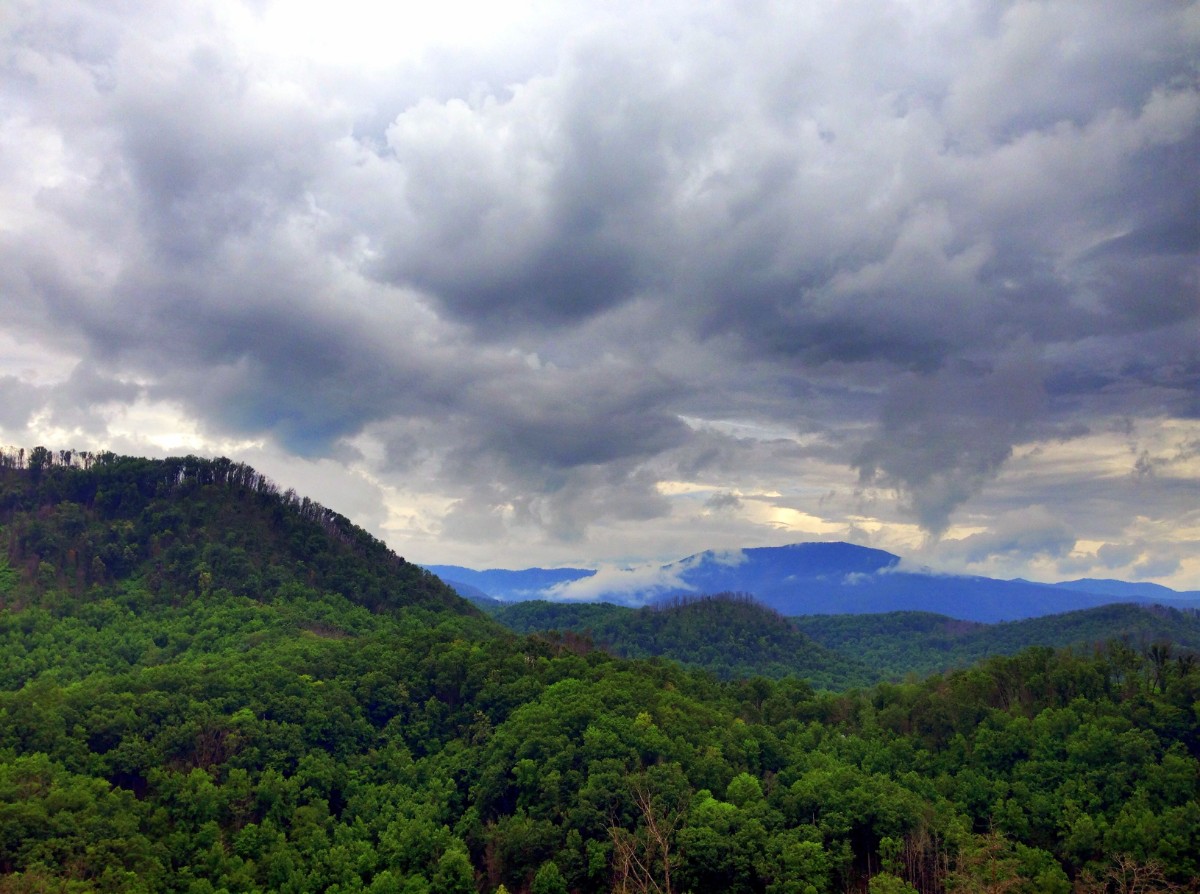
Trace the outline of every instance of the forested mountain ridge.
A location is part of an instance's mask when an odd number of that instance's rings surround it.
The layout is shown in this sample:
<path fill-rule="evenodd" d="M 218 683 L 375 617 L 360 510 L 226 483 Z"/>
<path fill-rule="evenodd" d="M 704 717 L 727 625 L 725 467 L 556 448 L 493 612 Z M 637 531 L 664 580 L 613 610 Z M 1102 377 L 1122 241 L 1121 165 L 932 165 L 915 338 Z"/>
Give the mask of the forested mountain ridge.
<path fill-rule="evenodd" d="M 533 600 L 484 607 L 492 617 L 517 633 L 568 632 L 589 637 L 598 645 L 624 657 L 663 657 L 728 678 L 761 675 L 769 677 L 799 676 L 819 687 L 838 689 L 965 667 L 991 656 L 1014 654 L 1033 645 L 1089 651 L 1111 640 L 1121 641 L 1142 652 L 1156 643 L 1171 643 L 1176 647 L 1200 653 L 1200 611 L 1159 606 L 1116 604 L 1020 621 L 988 624 L 921 612 L 897 612 L 867 615 L 817 615 L 786 618 L 745 596 L 722 595 L 677 599 L 639 609 L 605 603 L 559 603 Z"/>
<path fill-rule="evenodd" d="M 450 597 L 429 577 L 410 574 L 397 559 L 378 564 L 371 541 L 320 546 L 316 528 L 289 520 L 295 498 L 205 479 L 210 461 L 180 460 L 173 477 L 171 461 L 133 461 L 88 499 L 52 489 L 87 483 L 57 458 L 54 465 L 1 471 L 3 539 L 19 559 L 0 568 L 0 892 L 439 894 L 596 894 L 646 892 L 760 894 L 946 894 L 956 891 L 1067 894 L 1196 890 L 1200 869 L 1200 671 L 1193 655 L 1161 642 L 1143 652 L 1119 641 L 1082 654 L 1035 649 L 923 680 L 824 694 L 796 677 L 723 680 L 664 661 L 622 660 L 563 637 L 515 636 Z M 183 517 L 156 542 L 153 524 L 173 509 Z M 84 548 L 105 565 L 91 580 L 81 568 Z M 240 548 L 246 564 L 199 566 Z"/>
<path fill-rule="evenodd" d="M 192 456 L 157 460 L 103 454 L 57 453 L 39 447 L 29 451 L 0 450 L 0 553 L 19 574 L 2 600 L 44 599 L 58 593 L 78 595 L 90 589 L 137 577 L 149 593 L 202 594 L 220 590 L 259 598 L 290 582 L 340 594 L 375 611 L 412 606 L 459 612 L 474 612 L 454 591 L 430 573 L 396 555 L 386 545 L 339 514 L 291 491 L 281 492 L 273 482 L 243 463 Z"/>
<path fill-rule="evenodd" d="M 518 633 L 566 631 L 587 635 L 600 645 L 623 657 L 663 657 L 690 667 L 705 669 L 725 679 L 765 676 L 778 679 L 787 676 L 801 677 L 819 688 L 842 689 L 874 681 L 868 668 L 848 655 L 824 647 L 797 629 L 794 623 L 744 595 L 718 594 L 712 596 L 681 598 L 638 609 L 599 603 L 569 604 L 530 600 L 488 610 L 496 620 Z"/>
<path fill-rule="evenodd" d="M 1171 643 L 1178 648 L 1200 653 L 1200 613 L 1195 609 L 1179 609 L 1167 606 L 1117 603 L 1083 610 L 1016 621 L 991 624 L 965 621 L 931 613 L 897 612 L 872 615 L 815 615 L 790 619 L 798 629 L 826 648 L 856 657 L 876 672 L 878 679 L 897 679 L 912 673 L 923 675 L 963 667 L 994 655 L 1011 655 L 1031 646 L 1092 650 L 1113 639 L 1144 653 L 1156 643 Z"/>

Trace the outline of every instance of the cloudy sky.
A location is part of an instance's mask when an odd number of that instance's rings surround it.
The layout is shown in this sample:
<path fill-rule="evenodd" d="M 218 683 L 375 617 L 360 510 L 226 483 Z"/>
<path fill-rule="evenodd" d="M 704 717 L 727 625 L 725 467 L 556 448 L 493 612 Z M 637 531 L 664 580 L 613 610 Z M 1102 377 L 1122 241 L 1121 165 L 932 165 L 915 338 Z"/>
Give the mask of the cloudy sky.
<path fill-rule="evenodd" d="M 1179 0 L 829 0 L 629 3 L 97 0 L 5 0 L 0 6 L 0 443 L 158 454 L 228 454 L 352 517 L 414 561 L 500 567 L 672 560 L 701 550 L 839 539 L 886 548 L 938 569 L 1052 580 L 1098 575 L 1200 588 L 1200 6 Z"/>

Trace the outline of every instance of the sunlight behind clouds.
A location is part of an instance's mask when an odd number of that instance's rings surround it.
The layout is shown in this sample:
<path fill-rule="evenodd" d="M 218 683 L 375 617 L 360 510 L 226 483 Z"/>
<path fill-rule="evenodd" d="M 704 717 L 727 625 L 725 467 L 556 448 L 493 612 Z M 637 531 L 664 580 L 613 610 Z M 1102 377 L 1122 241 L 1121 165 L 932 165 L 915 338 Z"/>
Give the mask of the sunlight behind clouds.
<path fill-rule="evenodd" d="M 238 16 L 238 25 L 248 42 L 258 50 L 279 58 L 292 58 L 335 67 L 350 66 L 360 69 L 384 69 L 403 63 L 415 61 L 427 52 L 472 47 L 492 42 L 527 18 L 538 5 L 530 0 L 506 0 L 502 2 L 482 2 L 478 0 L 447 0 L 441 3 L 415 2 L 381 3 L 376 0 L 343 0 L 339 2 L 276 0 L 260 16 L 244 13 Z"/>

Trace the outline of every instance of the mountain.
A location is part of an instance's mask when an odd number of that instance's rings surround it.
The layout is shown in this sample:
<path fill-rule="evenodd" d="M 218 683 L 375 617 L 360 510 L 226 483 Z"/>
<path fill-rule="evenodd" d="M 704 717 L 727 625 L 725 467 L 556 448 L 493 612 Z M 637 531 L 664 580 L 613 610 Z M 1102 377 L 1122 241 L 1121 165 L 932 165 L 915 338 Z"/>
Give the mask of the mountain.
<path fill-rule="evenodd" d="M 553 588 L 594 575 L 594 570 L 570 568 L 549 569 L 531 568 L 520 570 L 491 569 L 480 571 L 454 565 L 424 565 L 425 569 L 445 581 L 464 585 L 467 592 L 483 593 L 494 599 L 507 602 L 541 598 Z"/>
<path fill-rule="evenodd" d="M 1161 585 L 1150 582 L 1129 582 L 1107 579 L 1078 579 L 1078 580 L 1059 582 L 1053 585 L 1059 588 L 1138 601 L 1150 600 L 1170 604 L 1181 601 L 1192 603 L 1200 601 L 1200 591 L 1177 591 Z"/>
<path fill-rule="evenodd" d="M 588 604 L 529 601 L 511 604 L 494 613 L 493 618 L 516 632 L 570 631 L 588 636 L 598 644 L 623 657 L 662 657 L 686 666 L 705 669 L 724 679 L 797 676 L 823 688 L 841 689 L 866 683 L 872 676 L 863 664 L 822 646 L 796 628 L 790 620 L 744 596 L 726 593 L 703 597 L 684 598 L 638 609 L 608 604 Z"/>
<path fill-rule="evenodd" d="M 536 600 L 508 604 L 492 612 L 496 621 L 518 633 L 570 632 L 587 637 L 617 655 L 629 657 L 665 657 L 691 667 L 703 668 L 723 678 L 800 676 L 818 686 L 836 689 L 966 667 L 994 655 L 1011 655 L 1033 646 L 1092 650 L 1113 641 L 1125 642 L 1142 654 L 1154 643 L 1169 643 L 1174 650 L 1200 652 L 1200 612 L 1153 605 L 1117 604 L 1018 621 L 992 624 L 960 620 L 934 613 L 905 611 L 876 614 L 816 615 L 786 618 L 744 596 L 721 594 L 711 597 L 689 597 L 638 609 L 607 603 L 560 603 Z"/>
<path fill-rule="evenodd" d="M 320 592 L 334 592 L 374 612 L 413 608 L 471 614 L 476 611 L 434 575 L 407 561 L 345 517 L 291 491 L 281 493 L 275 484 L 248 466 L 225 459 L 188 457 L 157 460 L 112 455 L 56 455 L 37 447 L 25 462 L 0 452 L 0 518 L 6 539 L 4 557 L 20 578 L 0 600 L 0 607 L 41 600 L 48 594 L 59 600 L 82 597 L 92 590 L 136 579 L 150 595 L 203 596 L 219 591 L 268 600 L 285 586 L 300 586 Z"/>
<path fill-rule="evenodd" d="M 805 543 L 786 546 L 702 553 L 653 569 L 651 574 L 610 575 L 611 588 L 607 590 L 587 580 L 588 599 L 636 606 L 675 596 L 733 592 L 746 593 L 786 616 L 821 614 L 865 614 L 900 611 L 926 611 L 961 619 L 992 623 L 1080 610 L 1119 601 L 1148 603 L 1169 600 L 1180 607 L 1194 604 L 1188 595 L 1150 585 L 1103 586 L 1094 588 L 904 570 L 899 556 L 887 552 L 844 543 Z M 436 573 L 467 583 L 493 597 L 505 600 L 573 598 L 573 585 L 596 574 L 592 570 L 572 569 L 474 572 L 454 566 L 430 566 Z"/>
<path fill-rule="evenodd" d="M 965 671 L 860 690 L 821 692 L 795 677 L 719 679 L 666 660 L 618 659 L 575 635 L 516 636 L 335 513 L 278 489 L 248 467 L 222 461 L 0 453 L 0 892 L 131 894 L 358 892 L 365 894 L 486 894 L 497 891 L 586 894 L 640 890 L 780 892 L 1003 890 L 1100 892 L 1135 875 L 1147 890 L 1185 890 L 1200 874 L 1200 817 L 1196 797 L 1200 665 L 1191 653 L 1123 646 L 1071 654 L 1039 649 L 988 659 Z M 686 659 L 796 661 L 823 655 L 789 620 L 737 598 L 687 600 L 636 611 L 600 605 L 555 605 L 599 624 L 605 612 L 641 619 L 629 635 L 648 650 L 677 647 Z"/>
<path fill-rule="evenodd" d="M 1113 604 L 1078 611 L 997 624 L 982 624 L 924 612 L 897 612 L 869 615 L 817 615 L 791 619 L 797 629 L 824 647 L 855 658 L 874 672 L 873 679 L 898 679 L 910 674 L 922 675 L 968 666 L 993 655 L 1013 655 L 1030 646 L 1095 650 L 1112 641 L 1123 641 L 1142 654 L 1154 643 L 1170 643 L 1173 649 L 1200 652 L 1200 612 L 1153 605 Z"/>
<path fill-rule="evenodd" d="M 492 613 L 510 604 L 490 596 L 481 590 L 468 584 L 457 581 L 442 578 L 443 582 L 463 598 L 486 613 Z"/>

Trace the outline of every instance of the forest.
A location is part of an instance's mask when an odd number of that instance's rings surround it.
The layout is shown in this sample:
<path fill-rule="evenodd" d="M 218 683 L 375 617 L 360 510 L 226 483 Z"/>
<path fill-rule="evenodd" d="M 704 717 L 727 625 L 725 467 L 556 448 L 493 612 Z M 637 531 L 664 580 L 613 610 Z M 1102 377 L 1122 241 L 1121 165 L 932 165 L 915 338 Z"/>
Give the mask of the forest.
<path fill-rule="evenodd" d="M 964 668 L 988 656 L 1014 654 L 1031 645 L 1088 650 L 1115 638 L 1143 652 L 1164 641 L 1193 652 L 1200 648 L 1200 611 L 1154 605 L 1116 604 L 1017 621 L 991 624 L 958 620 L 929 612 L 906 611 L 875 614 L 817 615 L 787 618 L 745 594 L 721 593 L 692 597 L 675 597 L 637 609 L 606 603 L 558 603 L 536 600 L 511 603 L 475 599 L 475 604 L 510 629 L 522 633 L 583 635 L 622 657 L 667 657 L 684 665 L 712 671 L 724 679 L 760 675 L 771 677 L 798 676 L 821 688 L 840 689 Z"/>
<path fill-rule="evenodd" d="M 769 675 L 683 666 L 664 657 L 621 658 L 584 633 L 515 633 L 330 509 L 280 489 L 249 467 L 221 459 L 152 459 L 36 450 L 0 452 L 0 892 L 354 892 L 558 894 L 729 892 L 764 894 L 1003 892 L 1071 894 L 1195 891 L 1200 873 L 1200 664 L 1185 642 L 1115 638 L 1075 648 L 1032 647 L 939 673 L 846 687 L 834 684 L 830 646 L 810 646 L 808 671 Z"/>

